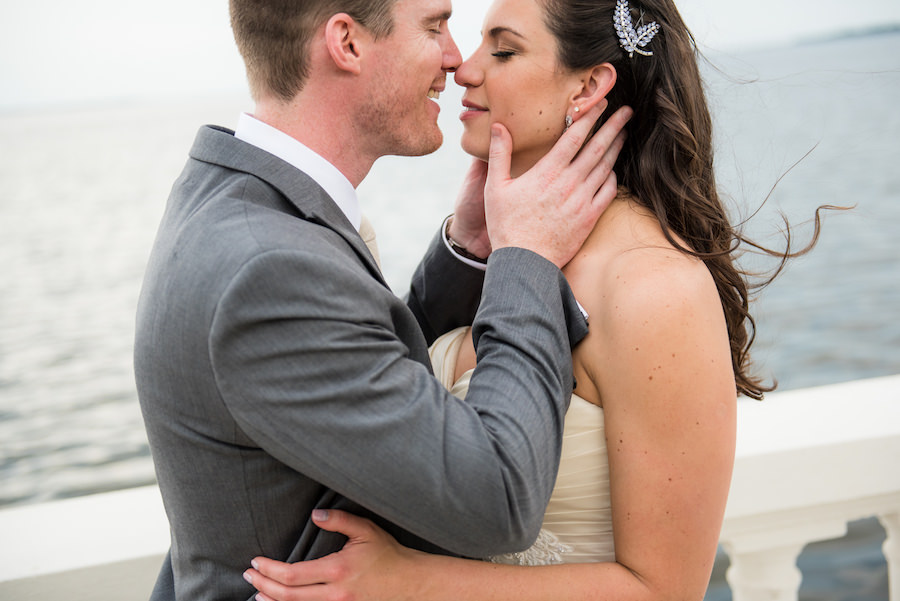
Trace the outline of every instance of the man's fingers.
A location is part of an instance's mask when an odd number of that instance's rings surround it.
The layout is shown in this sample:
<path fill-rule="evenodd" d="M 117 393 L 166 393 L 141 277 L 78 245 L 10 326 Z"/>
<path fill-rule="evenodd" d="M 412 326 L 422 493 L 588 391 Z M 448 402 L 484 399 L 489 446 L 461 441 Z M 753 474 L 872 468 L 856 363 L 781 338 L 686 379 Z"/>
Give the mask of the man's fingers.
<path fill-rule="evenodd" d="M 617 178 L 614 172 L 610 172 L 608 176 L 595 195 L 593 199 L 593 208 L 600 213 L 604 211 L 616 197 L 618 192 L 617 187 L 618 185 Z"/>
<path fill-rule="evenodd" d="M 540 159 L 539 164 L 543 164 L 551 168 L 561 169 L 570 164 L 579 152 L 597 121 L 603 113 L 607 106 L 607 101 L 604 99 L 587 111 L 567 129 L 549 152 Z"/>
<path fill-rule="evenodd" d="M 624 145 L 627 133 L 621 130 L 609 146 L 605 148 L 599 147 L 593 149 L 598 152 L 602 150 L 604 151 L 599 160 L 593 158 L 594 164 L 590 171 L 584 179 L 584 185 L 588 186 L 592 191 L 597 190 L 612 175 L 619 153 Z"/>
<path fill-rule="evenodd" d="M 465 177 L 466 181 L 480 182 L 482 189 L 486 175 L 488 166 L 486 162 L 478 158 L 473 158 L 471 162 Z"/>
<path fill-rule="evenodd" d="M 610 157 L 610 150 L 619 142 L 625 140 L 622 136 L 625 127 L 633 114 L 633 110 L 629 107 L 625 106 L 620 108 L 612 114 L 585 146 L 583 150 L 575 160 L 576 164 L 582 163 L 592 168 L 597 161 Z M 613 165 L 621 147 L 620 143 L 612 155 L 612 163 Z"/>
<path fill-rule="evenodd" d="M 491 135 L 489 157 L 486 178 L 486 184 L 489 188 L 492 184 L 497 185 L 510 178 L 512 143 L 511 136 L 503 124 L 495 123 L 491 127 Z"/>

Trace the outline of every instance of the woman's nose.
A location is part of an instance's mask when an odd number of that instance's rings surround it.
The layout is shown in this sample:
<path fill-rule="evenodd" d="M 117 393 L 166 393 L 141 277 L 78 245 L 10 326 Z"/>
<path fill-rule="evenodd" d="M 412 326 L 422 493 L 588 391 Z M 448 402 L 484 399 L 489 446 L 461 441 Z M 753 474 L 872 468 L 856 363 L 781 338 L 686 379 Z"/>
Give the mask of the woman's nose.
<path fill-rule="evenodd" d="M 476 56 L 474 54 L 459 65 L 454 75 L 454 79 L 457 84 L 464 87 L 472 87 L 480 85 L 483 78 L 480 74 L 480 71 L 475 60 Z"/>

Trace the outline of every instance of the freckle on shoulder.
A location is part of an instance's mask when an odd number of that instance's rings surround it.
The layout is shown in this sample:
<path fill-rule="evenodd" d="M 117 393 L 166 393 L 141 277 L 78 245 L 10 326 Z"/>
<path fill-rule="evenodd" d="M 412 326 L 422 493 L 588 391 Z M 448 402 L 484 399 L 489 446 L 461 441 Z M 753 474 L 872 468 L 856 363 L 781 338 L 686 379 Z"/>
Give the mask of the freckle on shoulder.
<path fill-rule="evenodd" d="M 612 312 L 614 306 L 616 319 L 629 315 L 644 322 L 647 315 L 656 315 L 676 310 L 680 306 L 689 306 L 696 303 L 719 303 L 718 296 L 712 277 L 702 261 L 673 249 L 639 249 L 632 253 L 623 253 L 610 267 L 613 271 L 607 276 L 604 292 L 607 296 L 605 307 L 599 309 Z"/>

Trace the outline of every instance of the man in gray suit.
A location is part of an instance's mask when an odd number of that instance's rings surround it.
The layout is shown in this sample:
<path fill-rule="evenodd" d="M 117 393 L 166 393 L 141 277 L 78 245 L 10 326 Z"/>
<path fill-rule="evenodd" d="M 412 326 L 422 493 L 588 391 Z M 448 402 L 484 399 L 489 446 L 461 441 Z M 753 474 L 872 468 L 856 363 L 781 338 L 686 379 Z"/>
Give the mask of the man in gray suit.
<path fill-rule="evenodd" d="M 253 116 L 243 115 L 235 132 L 215 127 L 202 128 L 171 194 L 148 265 L 137 314 L 135 370 L 140 401 L 171 530 L 172 544 L 152 599 L 248 599 L 254 590 L 240 577 L 251 559 L 260 554 L 289 562 L 318 557 L 341 548 L 342 537 L 318 530 L 308 518 L 314 508 L 341 508 L 371 517 L 405 544 L 426 550 L 480 557 L 527 547 L 535 537 L 555 479 L 563 419 L 573 386 L 570 351 L 586 332 L 586 323 L 559 268 L 571 258 L 616 190 L 610 169 L 622 140 L 616 135 L 626 119 L 618 115 L 572 160 L 590 130 L 589 118 L 577 123 L 535 172 L 509 179 L 509 133 L 498 129 L 488 178 L 476 170 L 451 222 L 437 234 L 416 273 L 405 301 L 393 295 L 357 229 L 361 220 L 355 189 L 379 155 L 424 155 L 440 146 L 435 97 L 462 59 L 447 29 L 450 0 L 231 0 L 232 23 L 257 105 Z M 472 322 L 479 362 L 465 403 L 453 397 L 432 377 L 426 347 L 442 332 Z"/>

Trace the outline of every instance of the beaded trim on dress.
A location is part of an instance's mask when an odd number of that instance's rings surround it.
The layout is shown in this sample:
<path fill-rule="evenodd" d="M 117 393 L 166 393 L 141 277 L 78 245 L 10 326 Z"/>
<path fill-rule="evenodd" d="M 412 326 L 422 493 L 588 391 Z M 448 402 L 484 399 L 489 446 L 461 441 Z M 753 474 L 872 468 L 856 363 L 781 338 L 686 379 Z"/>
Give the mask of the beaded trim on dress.
<path fill-rule="evenodd" d="M 512 565 L 531 566 L 559 564 L 563 563 L 562 555 L 573 550 L 571 546 L 561 543 L 557 537 L 547 530 L 542 529 L 535 543 L 529 548 L 522 552 L 511 553 L 490 557 L 489 561 L 493 563 Z"/>

